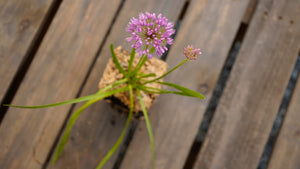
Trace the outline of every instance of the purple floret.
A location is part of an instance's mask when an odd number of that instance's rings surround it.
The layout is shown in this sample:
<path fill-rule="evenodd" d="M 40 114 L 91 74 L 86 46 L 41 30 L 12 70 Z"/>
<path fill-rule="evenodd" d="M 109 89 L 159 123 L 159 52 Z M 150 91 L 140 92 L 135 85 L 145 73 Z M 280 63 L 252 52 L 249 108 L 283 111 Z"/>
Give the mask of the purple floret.
<path fill-rule="evenodd" d="M 129 23 L 127 28 L 127 32 L 131 33 L 132 36 L 125 39 L 129 42 L 133 41 L 134 42 L 131 47 L 136 49 L 140 56 L 145 55 L 149 58 L 152 58 L 152 54 L 155 50 L 157 56 L 160 56 L 169 49 L 165 46 L 168 44 L 170 45 L 173 43 L 173 39 L 170 37 L 176 32 L 173 28 L 174 25 L 170 22 L 169 23 L 167 18 L 162 16 L 162 14 L 157 15 L 157 17 L 155 13 L 152 14 L 147 12 L 145 14 L 141 13 L 138 18 L 132 18 Z"/>
<path fill-rule="evenodd" d="M 184 48 L 184 52 L 183 52 L 187 59 L 192 60 L 196 60 L 198 55 L 203 54 L 201 53 L 199 48 L 196 48 L 192 45 L 188 45 L 188 46 Z"/>

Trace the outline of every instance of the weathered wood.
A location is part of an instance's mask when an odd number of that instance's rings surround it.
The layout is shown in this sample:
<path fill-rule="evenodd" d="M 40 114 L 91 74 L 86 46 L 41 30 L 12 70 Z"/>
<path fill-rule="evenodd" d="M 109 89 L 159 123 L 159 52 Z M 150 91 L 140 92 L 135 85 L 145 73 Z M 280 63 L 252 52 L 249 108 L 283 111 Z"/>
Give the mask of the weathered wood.
<path fill-rule="evenodd" d="M 0 54 L 0 102 L 1 102 L 12 80 L 23 60 L 37 33 L 53 1 L 49 0 L 27 0 L 23 1 L 17 0 L 1 0 L 0 3 Z"/>
<path fill-rule="evenodd" d="M 125 125 L 126 117 L 120 115 L 116 110 L 111 108 L 108 103 L 102 102 L 92 105 L 90 109 L 86 109 L 74 126 L 71 133 L 72 138 L 67 144 L 63 156 L 59 159 L 57 164 L 53 167 L 49 165 L 48 168 L 65 168 L 65 166 L 71 166 L 70 168 L 74 169 L 78 168 L 93 169 L 100 161 L 112 146 L 115 144 Z M 185 0 L 158 0 L 154 1 L 142 0 L 127 0 L 120 12 L 112 29 L 96 63 L 88 79 L 81 95 L 85 95 L 96 92 L 99 81 L 102 75 L 108 60 L 111 58 L 109 46 L 112 42 L 116 47 L 120 45 L 125 49 L 130 50 L 130 44 L 124 40 L 127 37 L 131 35 L 125 31 L 131 17 L 137 17 L 140 11 L 147 11 L 161 13 L 173 22 L 179 17 L 180 11 L 184 4 Z M 103 168 L 112 168 L 118 153 L 117 151 L 112 158 L 107 163 Z M 79 105 L 75 105 L 75 110 L 79 108 Z M 148 137 L 144 139 L 148 141 Z"/>
<path fill-rule="evenodd" d="M 65 0 L 62 3 L 39 49 L 28 72 L 13 101 L 13 104 L 24 105 L 37 105 L 51 103 L 70 99 L 76 96 L 85 78 L 91 64 L 106 33 L 122 0 Z M 0 138 L 1 142 L 0 147 L 0 168 L 10 169 L 17 168 L 25 168 L 36 169 L 41 168 L 46 159 L 49 152 L 66 117 L 71 106 L 64 106 L 55 108 L 34 110 L 10 108 L 5 117 L 0 127 Z"/>
<path fill-rule="evenodd" d="M 268 168 L 269 169 L 299 169 L 300 167 L 300 125 L 299 121 L 300 117 L 300 78 L 298 78 L 298 81 L 295 90 L 294 90 L 288 110 L 284 119 L 283 126 L 282 126 L 273 151 Z"/>
<path fill-rule="evenodd" d="M 258 0 L 250 0 L 247 10 L 243 18 L 242 22 L 246 24 L 249 24 L 254 13 L 255 9 L 257 5 Z"/>
<path fill-rule="evenodd" d="M 193 44 L 197 47 L 201 47 L 203 54 L 195 61 L 190 61 L 174 72 L 166 79 L 166 81 L 173 82 L 187 87 L 203 93 L 207 99 L 205 102 L 198 99 L 172 95 L 161 95 L 150 110 L 150 118 L 153 129 L 156 155 L 155 160 L 155 169 L 164 169 L 168 168 L 175 169 L 182 169 L 197 132 L 204 112 L 207 107 L 219 75 L 237 31 L 242 20 L 242 17 L 247 7 L 248 1 L 216 0 L 192 0 L 185 16 L 184 20 L 168 55 L 167 61 L 171 68 L 185 59 L 182 48 L 188 44 Z M 151 153 L 147 130 L 144 121 L 138 125 L 137 130 L 129 147 L 121 167 L 123 169 L 144 169 L 151 168 Z"/>
<path fill-rule="evenodd" d="M 300 10 L 300 1 L 288 0 L 289 1 L 273 0 L 259 1 L 258 8 L 251 23 L 240 52 L 238 56 L 218 106 L 211 124 L 205 141 L 195 166 L 195 168 L 212 169 L 242 169 L 256 169 L 262 154 L 282 99 L 298 54 L 300 42 L 300 24 L 299 20 Z"/>

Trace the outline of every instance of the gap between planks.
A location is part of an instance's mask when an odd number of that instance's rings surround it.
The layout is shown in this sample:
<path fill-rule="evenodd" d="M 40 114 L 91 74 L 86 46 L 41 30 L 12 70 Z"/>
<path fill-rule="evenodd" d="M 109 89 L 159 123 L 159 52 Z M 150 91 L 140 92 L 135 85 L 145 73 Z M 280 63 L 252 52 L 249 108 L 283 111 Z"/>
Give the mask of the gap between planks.
<path fill-rule="evenodd" d="M 206 110 L 203 116 L 197 136 L 195 137 L 193 145 L 191 147 L 190 151 L 183 168 L 186 169 L 192 169 L 196 160 L 198 154 L 204 141 L 209 127 L 212 119 L 220 98 L 229 76 L 236 57 L 243 42 L 244 37 L 247 31 L 248 26 L 251 21 L 252 17 L 255 12 L 257 5 L 257 0 L 251 0 L 248 5 L 247 9 L 244 14 L 244 16 L 241 23 L 232 45 L 225 63 L 213 92 L 212 97 Z"/>
<path fill-rule="evenodd" d="M 103 102 L 92 106 L 83 113 L 74 126 L 71 133 L 74 139 L 71 139 L 66 146 L 65 152 L 57 167 L 59 168 L 65 166 L 69 163 L 74 163 L 74 160 L 81 163 L 85 163 L 89 160 L 89 164 L 94 166 L 102 159 L 105 154 L 112 146 L 121 132 L 123 126 L 125 121 L 124 117 L 120 116 L 117 112 L 109 107 L 107 103 Z M 151 1 L 141 1 L 127 0 L 120 12 L 120 16 L 117 18 L 116 23 L 112 29 L 107 41 L 104 46 L 96 62 L 95 66 L 90 75 L 81 95 L 85 95 L 91 93 L 93 88 L 97 85 L 108 59 L 110 58 L 109 43 L 114 43 L 116 47 L 121 44 L 126 49 L 130 49 L 129 45 L 124 39 L 128 35 L 124 30 L 130 18 L 139 14 L 140 10 L 161 13 L 172 21 L 177 20 L 180 10 L 170 10 L 173 9 L 177 9 L 182 7 L 185 1 L 181 0 L 173 1 L 175 0 Z M 80 152 L 80 147 L 84 146 L 89 152 L 93 156 L 92 158 L 87 159 L 85 153 Z M 109 168 L 113 167 L 116 156 L 113 156 L 104 167 Z M 110 120 L 115 120 L 114 125 L 111 124 Z M 93 139 L 93 145 L 88 143 Z M 49 164 L 47 168 L 52 168 Z M 75 108 L 79 106 L 79 104 L 75 106 Z M 88 122 L 88 127 L 85 123 Z M 80 142 L 78 146 L 75 145 Z"/>
<path fill-rule="evenodd" d="M 256 168 L 259 161 L 260 153 L 262 153 L 266 140 L 276 115 L 276 107 L 280 105 L 280 99 L 288 82 L 288 76 L 292 70 L 294 64 L 297 59 L 296 54 L 298 48 L 297 43 L 299 39 L 299 23 L 293 22 L 293 17 L 298 16 L 299 12 L 294 6 L 298 6 L 296 1 L 289 1 L 285 4 L 275 0 L 275 2 L 266 0 L 259 2 L 259 10 L 255 13 L 239 55 L 233 69 L 232 74 L 228 81 L 229 85 L 225 89 L 216 112 L 218 113 L 214 118 L 208 133 L 209 138 L 205 140 L 204 149 L 201 150 L 196 167 L 211 168 Z M 264 61 L 270 65 L 264 69 L 262 62 Z M 270 14 L 266 16 L 265 10 L 270 11 Z M 285 60 L 280 63 L 279 59 Z M 262 46 L 254 43 L 261 43 Z M 276 52 L 278 49 L 281 53 Z M 274 54 L 271 57 L 270 53 Z M 275 55 L 278 58 L 274 59 Z M 273 81 L 278 83 L 271 83 Z M 258 101 L 262 102 L 256 103 Z"/>
<path fill-rule="evenodd" d="M 132 125 L 130 126 L 128 134 L 124 140 L 124 142 L 120 147 L 120 152 L 115 163 L 113 167 L 113 169 L 119 169 L 126 154 L 126 152 L 129 146 L 134 134 L 139 123 L 139 121 L 134 121 Z M 189 5 L 190 0 L 186 0 L 184 5 L 179 16 L 179 17 L 175 23 L 176 23 L 175 26 L 174 25 L 176 31 L 174 35 L 172 35 L 172 37 L 175 41 L 176 39 L 176 35 L 180 28 L 180 25 L 185 16 L 187 10 Z M 167 45 L 168 49 L 169 50 L 165 52 L 161 58 L 161 59 L 165 61 L 172 46 L 171 45 Z"/>
<path fill-rule="evenodd" d="M 241 13 L 245 12 L 248 1 L 240 1 L 236 2 L 230 1 L 223 1 L 220 3 L 216 1 L 202 1 L 192 0 L 187 13 L 186 18 L 182 25 L 175 43 L 176 49 L 173 47 L 170 51 L 168 59 L 169 65 L 176 65 L 176 63 L 181 57 L 179 54 L 186 41 L 200 47 L 207 51 L 198 59 L 202 61 L 192 63 L 188 66 L 183 66 L 180 71 L 174 72 L 168 79 L 185 86 L 192 87 L 196 90 L 205 92 L 208 100 L 211 96 L 211 90 L 214 86 L 216 82 L 232 42 L 242 19 Z M 150 118 L 154 125 L 153 128 L 156 144 L 156 167 L 161 168 L 182 168 L 187 154 L 197 132 L 201 119 L 200 117 L 207 103 L 201 104 L 192 99 L 186 98 L 176 98 L 176 96 L 159 96 L 158 100 L 149 111 L 153 112 Z M 146 168 L 151 166 L 150 147 L 146 144 L 147 134 L 144 123 L 140 123 L 127 152 L 121 168 Z M 224 29 L 229 31 L 221 34 L 226 37 L 218 38 L 219 33 Z M 197 73 L 190 73 L 196 71 L 192 69 L 198 69 Z M 221 15 L 224 11 L 229 13 Z M 172 56 L 172 60 L 170 60 L 169 56 Z M 139 164 L 134 162 L 139 160 Z M 175 107 L 171 105 L 180 105 Z"/>
<path fill-rule="evenodd" d="M 96 63 L 96 61 L 98 57 L 101 52 L 104 45 L 108 37 L 115 22 L 117 17 L 118 17 L 121 10 L 126 0 L 122 0 L 113 18 L 107 31 L 95 56 L 94 55 L 94 60 L 93 60 L 85 78 L 83 81 L 78 93 L 76 96 L 77 99 L 81 94 L 84 87 L 87 81 L 90 74 Z M 56 147 L 59 142 L 60 137 L 61 137 L 69 119 L 73 111 L 74 111 L 75 105 L 71 105 L 73 106 L 71 107 L 61 129 L 58 134 L 52 147 L 50 151 L 44 164 L 43 165 L 42 169 L 46 169 L 49 164 L 49 161 L 51 164 L 51 158 L 53 154 L 55 151 Z"/>
<path fill-rule="evenodd" d="M 30 65 L 48 29 L 57 11 L 62 0 L 57 0 L 53 1 L 42 22 L 35 35 L 34 36 L 32 41 L 18 68 L 7 89 L 2 99 L 0 106 L 0 125 L 8 109 L 9 108 L 2 105 L 5 104 L 10 104 L 17 91 L 23 80 L 24 76 L 25 76 Z"/>
<path fill-rule="evenodd" d="M 243 42 L 244 36 L 247 30 L 248 25 L 241 23 L 238 31 L 233 42 L 229 53 L 225 63 L 223 67 L 217 83 L 212 95 L 212 97 L 204 114 L 200 126 L 199 130 L 193 144 L 191 148 L 185 164 L 184 169 L 192 169 L 196 160 L 198 154 L 205 139 L 208 130 L 212 119 L 220 98 L 222 94 L 227 81 L 231 71 L 232 67 L 233 66 L 237 55 Z"/>
<path fill-rule="evenodd" d="M 300 149 L 300 125 L 299 121 L 300 117 L 300 108 L 299 104 L 300 100 L 300 77 L 298 71 L 298 77 L 295 88 L 293 92 L 291 100 L 287 111 L 285 115 L 284 120 L 280 129 L 280 131 L 273 149 L 271 157 L 268 163 L 268 169 L 280 169 L 284 168 L 291 169 L 299 169 Z M 300 67 L 300 63 L 298 66 Z"/>
<path fill-rule="evenodd" d="M 13 100 L 14 104 L 30 105 L 45 104 L 74 98 L 80 89 L 81 85 L 97 51 L 106 33 L 117 9 L 121 1 L 119 0 L 63 0 L 57 13 L 44 38 L 28 71 Z M 34 110 L 22 109 L 9 109 L 0 127 L 0 138 L 1 142 L 0 147 L 1 150 L 0 155 L 0 168 L 26 168 L 37 169 L 42 167 L 64 121 L 71 106 L 68 105 L 60 107 Z M 76 13 L 69 15 L 75 11 Z"/>
<path fill-rule="evenodd" d="M 257 168 L 258 169 L 266 169 L 270 160 L 271 160 L 273 150 L 277 139 L 281 131 L 282 126 L 285 120 L 285 117 L 288 110 L 289 104 L 290 106 L 291 99 L 294 94 L 292 93 L 296 92 L 295 89 L 297 79 L 299 79 L 300 64 L 300 51 L 296 62 L 293 70 L 290 76 L 290 79 L 285 91 L 284 95 L 282 99 L 280 107 L 278 112 L 268 139 L 268 141 L 264 149 L 264 151 L 261 158 L 260 157 L 260 162 Z M 299 80 L 298 81 L 300 84 Z"/>

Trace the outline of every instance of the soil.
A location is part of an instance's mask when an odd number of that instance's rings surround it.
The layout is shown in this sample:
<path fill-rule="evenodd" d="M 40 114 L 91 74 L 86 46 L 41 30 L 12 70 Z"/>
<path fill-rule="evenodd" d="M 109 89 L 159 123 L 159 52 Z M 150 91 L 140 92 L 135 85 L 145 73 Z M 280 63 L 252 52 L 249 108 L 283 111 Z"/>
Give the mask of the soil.
<path fill-rule="evenodd" d="M 123 78 L 123 74 L 119 71 L 114 63 L 112 57 L 108 62 L 98 86 L 99 89 L 101 89 L 108 85 L 109 85 Z M 153 59 L 148 59 L 142 67 L 140 72 L 147 74 L 151 73 L 155 73 L 157 77 L 149 77 L 144 79 L 150 80 L 160 76 L 167 72 L 167 63 L 157 58 L 151 58 Z M 123 93 L 118 93 L 107 99 L 114 107 L 124 112 L 124 108 L 128 110 L 129 104 L 130 106 L 129 92 L 121 92 Z M 122 47 L 117 47 L 115 50 L 116 55 L 121 65 L 126 72 L 128 69 L 128 62 L 130 58 L 130 53 L 122 49 Z M 146 108 L 148 110 L 153 102 L 153 101 L 159 94 L 155 94 L 147 93 L 141 90 L 141 94 Z M 135 90 L 134 93 L 134 105 L 135 103 L 134 111 L 135 116 L 140 116 L 142 110 L 140 105 Z M 145 85 L 147 86 L 161 89 L 161 85 L 157 83 L 149 83 Z M 140 58 L 137 54 L 134 59 L 132 67 L 134 68 L 138 62 Z M 118 86 L 118 87 L 122 87 L 126 84 Z"/>

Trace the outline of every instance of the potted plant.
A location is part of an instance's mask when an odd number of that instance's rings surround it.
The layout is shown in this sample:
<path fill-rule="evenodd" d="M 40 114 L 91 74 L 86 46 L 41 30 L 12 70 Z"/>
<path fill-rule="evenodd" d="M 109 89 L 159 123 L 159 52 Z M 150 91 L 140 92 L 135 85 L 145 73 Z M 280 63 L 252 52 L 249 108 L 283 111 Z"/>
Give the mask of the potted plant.
<path fill-rule="evenodd" d="M 101 169 L 111 156 L 117 149 L 121 143 L 132 119 L 134 114 L 142 111 L 146 123 L 152 150 L 152 159 L 153 163 L 152 167 L 154 168 L 154 143 L 152 131 L 147 111 L 151 104 L 153 99 L 159 94 L 174 94 L 205 99 L 203 95 L 194 91 L 179 85 L 163 81 L 162 79 L 170 73 L 187 62 L 192 60 L 196 60 L 197 56 L 201 54 L 200 50 L 190 45 L 183 49 L 183 53 L 186 58 L 176 66 L 168 71 L 166 63 L 156 58 L 152 58 L 154 54 L 159 57 L 169 49 L 165 46 L 173 44 L 172 36 L 175 32 L 173 25 L 168 19 L 159 14 L 145 12 L 140 14 L 138 18 L 132 18 L 129 23 L 127 29 L 131 36 L 125 39 L 129 42 L 133 42 L 132 49 L 130 54 L 124 51 L 120 48 L 114 49 L 112 43 L 110 47 L 112 58 L 108 63 L 103 76 L 99 84 L 99 90 L 97 93 L 67 101 L 52 104 L 36 106 L 4 105 L 19 108 L 44 108 L 76 103 L 86 101 L 86 103 L 73 113 L 69 120 L 65 131 L 54 154 L 53 165 L 62 153 L 67 142 L 73 125 L 84 109 L 97 102 L 105 98 L 113 96 L 117 98 L 125 104 L 129 108 L 126 124 L 120 136 L 115 144 L 97 166 L 96 169 Z M 161 88 L 161 86 L 167 86 L 176 90 L 166 90 Z"/>

